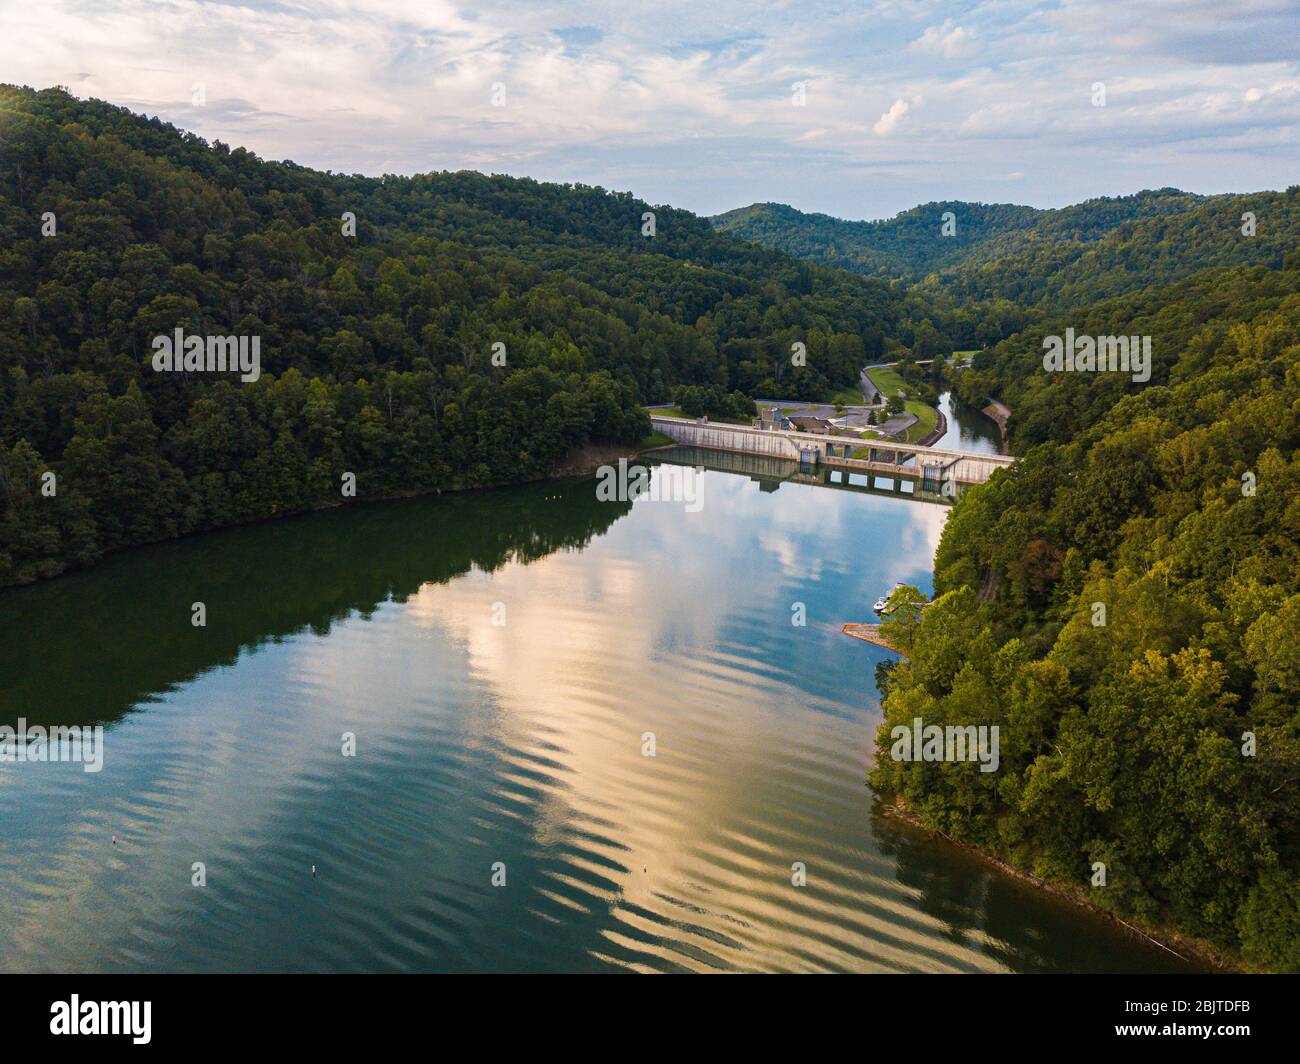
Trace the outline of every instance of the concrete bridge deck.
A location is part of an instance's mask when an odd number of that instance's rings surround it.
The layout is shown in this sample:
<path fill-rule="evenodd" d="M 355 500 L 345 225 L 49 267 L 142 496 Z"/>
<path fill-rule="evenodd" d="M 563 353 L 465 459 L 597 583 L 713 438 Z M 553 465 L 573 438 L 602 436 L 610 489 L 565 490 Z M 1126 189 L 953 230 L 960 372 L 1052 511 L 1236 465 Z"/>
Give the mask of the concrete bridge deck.
<path fill-rule="evenodd" d="M 822 434 L 761 429 L 734 424 L 668 417 L 651 413 L 652 427 L 681 444 L 719 450 L 736 451 L 816 464 L 822 463 L 892 476 L 908 477 L 941 485 L 966 485 L 984 483 L 998 469 L 1012 465 L 1017 460 L 1012 456 L 969 452 L 882 440 L 866 440 Z M 867 450 L 867 457 L 853 458 L 853 452 Z"/>
<path fill-rule="evenodd" d="M 671 449 L 649 452 L 648 456 L 657 462 L 725 471 L 745 475 L 758 484 L 762 491 L 775 492 L 785 483 L 801 484 L 837 490 L 891 497 L 902 497 L 919 502 L 949 504 L 963 488 L 949 484 L 945 495 L 940 484 L 918 480 L 905 465 L 901 476 L 896 468 L 887 473 L 876 473 L 841 467 L 836 461 L 811 466 L 789 459 L 729 450 L 680 445 Z"/>

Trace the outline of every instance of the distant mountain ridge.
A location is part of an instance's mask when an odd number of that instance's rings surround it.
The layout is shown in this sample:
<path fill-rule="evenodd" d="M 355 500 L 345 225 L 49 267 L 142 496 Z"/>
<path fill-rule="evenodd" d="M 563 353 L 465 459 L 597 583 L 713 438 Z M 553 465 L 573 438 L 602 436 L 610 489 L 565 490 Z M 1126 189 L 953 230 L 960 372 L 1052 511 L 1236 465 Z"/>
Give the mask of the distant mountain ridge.
<path fill-rule="evenodd" d="M 1041 212 L 1028 206 L 950 201 L 927 203 L 881 221 L 849 221 L 818 213 L 805 213 L 782 203 L 757 203 L 720 214 L 710 219 L 717 229 L 812 261 L 861 273 L 916 277 L 945 264 L 961 261 L 972 247 L 991 236 L 1030 227 Z M 954 236 L 941 236 L 941 216 L 949 210 L 955 214 L 956 228 Z"/>
<path fill-rule="evenodd" d="M 1042 210 L 1026 206 L 948 201 L 927 203 L 880 222 L 856 222 L 802 212 L 782 204 L 756 204 L 711 218 L 717 229 L 826 265 L 915 282 L 936 295 L 942 290 L 963 301 L 1006 299 L 1028 305 L 1071 306 L 1157 284 L 1171 283 L 1206 268 L 1233 265 L 1281 266 L 1285 255 L 1300 242 L 1300 200 L 1293 189 L 1286 191 L 1203 196 L 1169 188 L 1142 191 L 1129 196 L 1095 198 L 1065 208 Z M 954 232 L 943 235 L 944 213 L 951 212 Z"/>

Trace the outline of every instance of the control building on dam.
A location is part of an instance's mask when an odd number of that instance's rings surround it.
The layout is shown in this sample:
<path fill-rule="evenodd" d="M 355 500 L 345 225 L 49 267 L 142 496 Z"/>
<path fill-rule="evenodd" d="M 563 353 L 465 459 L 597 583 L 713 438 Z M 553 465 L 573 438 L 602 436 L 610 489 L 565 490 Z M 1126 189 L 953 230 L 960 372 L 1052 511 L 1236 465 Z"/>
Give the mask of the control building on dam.
<path fill-rule="evenodd" d="M 652 428 L 682 445 L 762 456 L 814 466 L 825 465 L 853 471 L 915 481 L 919 492 L 953 498 L 962 486 L 984 483 L 997 469 L 1009 467 L 1017 460 L 1013 456 L 967 452 L 894 442 L 763 428 L 663 416 L 651 413 Z"/>

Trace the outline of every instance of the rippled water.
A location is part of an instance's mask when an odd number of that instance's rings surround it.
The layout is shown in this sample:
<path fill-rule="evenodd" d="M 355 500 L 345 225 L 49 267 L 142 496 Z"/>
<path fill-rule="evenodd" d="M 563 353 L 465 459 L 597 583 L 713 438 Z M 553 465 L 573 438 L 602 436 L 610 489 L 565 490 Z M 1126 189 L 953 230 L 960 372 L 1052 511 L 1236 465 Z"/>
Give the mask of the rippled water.
<path fill-rule="evenodd" d="M 352 508 L 136 551 L 53 583 L 0 595 L 0 720 L 107 723 L 105 769 L 92 775 L 73 765 L 0 765 L 0 970 L 544 970 L 837 971 L 1164 970 L 1172 959 L 875 813 L 865 781 L 879 711 L 872 671 L 882 652 L 839 634 L 843 621 L 870 619 L 868 603 L 899 579 L 928 586 L 930 559 L 947 510 L 938 505 L 784 481 L 767 471 L 758 479 L 731 472 L 706 472 L 700 513 L 670 502 L 597 503 L 592 480 Z M 192 602 L 206 602 L 208 627 L 190 626 Z M 807 887 L 791 886 L 792 863 L 807 865 Z M 343 733 L 356 733 L 357 756 L 341 756 Z M 206 864 L 207 886 L 191 885 L 193 862 Z M 807 626 L 791 625 L 794 603 L 805 604 Z M 656 757 L 643 756 L 644 733 L 654 733 Z M 505 886 L 491 884 L 495 863 L 504 864 Z"/>

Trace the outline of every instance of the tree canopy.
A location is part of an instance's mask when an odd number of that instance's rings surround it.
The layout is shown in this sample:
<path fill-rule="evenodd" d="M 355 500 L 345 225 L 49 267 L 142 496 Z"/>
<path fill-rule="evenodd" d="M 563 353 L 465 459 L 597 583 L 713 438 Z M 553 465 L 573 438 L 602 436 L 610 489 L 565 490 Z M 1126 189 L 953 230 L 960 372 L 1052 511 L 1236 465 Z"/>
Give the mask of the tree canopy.
<path fill-rule="evenodd" d="M 1141 387 L 1118 375 L 1043 373 L 1031 336 L 1015 337 L 994 349 L 959 386 L 1011 397 L 1019 463 L 957 500 L 935 558 L 935 601 L 906 635 L 911 656 L 889 671 L 874 787 L 903 797 L 929 825 L 976 843 L 1037 874 L 1076 885 L 1105 907 L 1202 938 L 1265 968 L 1300 971 L 1300 456 L 1300 270 L 1241 266 L 1209 271 L 1177 284 L 1095 304 L 1069 319 L 1077 324 L 1126 322 L 1126 331 L 1150 332 L 1159 355 L 1151 381 Z M 997 725 L 1001 735 L 1001 770 L 985 776 L 958 765 L 890 761 L 887 729 L 919 716 L 928 724 Z M 1091 885 L 1094 865 L 1106 866 L 1106 886 Z"/>
<path fill-rule="evenodd" d="M 894 328 L 899 299 L 887 284 L 808 264 L 716 232 L 703 218 L 606 190 L 463 172 L 376 178 L 317 172 L 194 136 L 155 119 L 62 92 L 3 87 L 0 98 L 0 586 L 54 575 L 112 549 L 339 502 L 343 475 L 353 474 L 358 498 L 506 483 L 547 476 L 568 452 L 591 441 L 636 443 L 650 432 L 642 404 L 669 401 L 681 385 L 726 397 L 732 408 L 752 394 L 817 397 L 853 385 L 862 362 Z M 258 337 L 262 376 L 246 384 L 231 374 L 154 373 L 151 343 L 177 329 L 188 335 Z M 806 346 L 806 365 L 792 365 L 791 345 Z"/>

